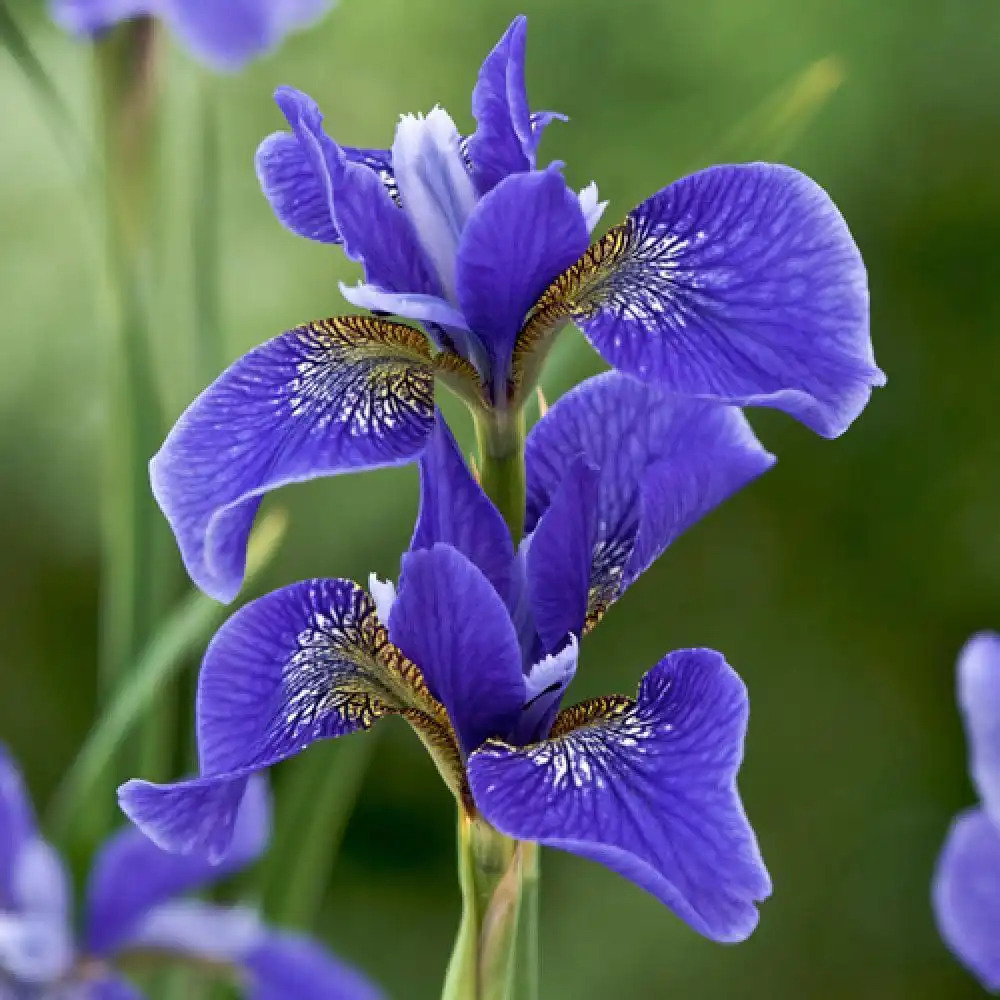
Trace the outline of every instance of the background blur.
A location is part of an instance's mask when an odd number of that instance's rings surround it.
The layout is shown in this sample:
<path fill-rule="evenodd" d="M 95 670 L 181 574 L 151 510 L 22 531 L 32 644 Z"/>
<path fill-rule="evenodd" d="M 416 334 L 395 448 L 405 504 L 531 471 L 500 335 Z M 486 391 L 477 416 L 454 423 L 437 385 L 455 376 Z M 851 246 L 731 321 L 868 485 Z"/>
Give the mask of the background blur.
<path fill-rule="evenodd" d="M 751 687 L 751 726 L 741 787 L 776 886 L 754 937 L 733 949 L 706 943 L 641 891 L 594 864 L 551 852 L 545 856 L 542 904 L 544 998 L 974 997 L 980 993 L 935 936 L 927 886 L 950 816 L 972 800 L 953 695 L 954 655 L 972 630 L 1000 626 L 1000 335 L 1000 5 L 994 0 L 861 0 L 805 4 L 797 0 L 618 1 L 572 0 L 343 0 L 340 10 L 239 77 L 206 80 L 181 52 L 170 50 L 161 204 L 164 252 L 157 352 L 173 415 L 194 395 L 189 224 L 194 201 L 193 108 L 199 85 L 214 88 L 221 110 L 224 322 L 230 358 L 295 323 L 343 310 L 335 280 L 355 276 L 338 252 L 286 234 L 259 194 L 251 162 L 257 141 L 282 124 L 270 93 L 281 82 L 300 86 L 320 100 L 331 133 L 349 144 L 386 146 L 399 113 L 444 105 L 466 129 L 470 89 L 480 62 L 518 10 L 530 14 L 528 81 L 534 107 L 564 110 L 572 120 L 549 131 L 542 155 L 563 160 L 575 187 L 596 178 L 613 222 L 646 195 L 719 154 L 742 159 L 778 155 L 820 180 L 841 206 L 869 263 L 876 354 L 890 381 L 843 440 L 825 442 L 778 413 L 752 412 L 761 439 L 781 457 L 777 468 L 680 539 L 586 642 L 575 695 L 625 691 L 668 649 L 701 643 L 723 649 Z M 108 335 L 100 249 L 67 137 L 55 136 L 10 58 L 0 56 L 0 736 L 23 763 L 40 804 L 69 764 L 93 717 L 97 603 L 99 448 Z M 386 725 L 328 891 L 321 931 L 338 951 L 367 968 L 400 1000 L 435 998 L 458 918 L 451 801 L 407 728 Z M 292 514 L 288 537 L 258 590 L 310 575 L 394 575 L 416 511 L 416 475 L 407 469 L 284 489 L 276 500 Z M 819 60 L 835 56 L 845 81 L 787 150 L 756 132 L 753 113 Z M 92 118 L 90 53 L 52 28 L 39 2 L 12 7 L 86 130 Z M 543 380 L 550 400 L 600 364 L 580 337 L 566 334 Z"/>

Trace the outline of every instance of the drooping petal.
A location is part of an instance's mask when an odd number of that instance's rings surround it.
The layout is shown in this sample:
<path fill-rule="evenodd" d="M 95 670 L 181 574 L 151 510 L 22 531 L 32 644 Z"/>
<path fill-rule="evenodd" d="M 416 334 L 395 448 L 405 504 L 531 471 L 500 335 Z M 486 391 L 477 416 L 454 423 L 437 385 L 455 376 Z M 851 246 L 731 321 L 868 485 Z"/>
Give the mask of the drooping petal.
<path fill-rule="evenodd" d="M 467 754 L 491 736 L 506 736 L 517 722 L 524 700 L 525 690 L 518 639 L 506 607 L 489 580 L 472 562 L 450 545 L 438 544 L 429 549 L 411 552 L 404 557 L 398 596 L 391 610 L 389 636 L 408 658 L 420 665 L 432 694 L 443 704 Z"/>
<path fill-rule="evenodd" d="M 472 96 L 472 110 L 477 122 L 477 129 L 467 142 L 467 149 L 477 187 L 481 194 L 485 194 L 508 175 L 533 169 L 536 163 L 536 150 L 545 126 L 552 120 L 563 116 L 549 112 L 531 115 L 525 83 L 525 62 L 527 21 L 524 16 L 517 16 L 482 65 Z"/>
<path fill-rule="evenodd" d="M 125 828 L 113 835 L 97 855 L 88 881 L 85 934 L 88 951 L 94 955 L 106 955 L 120 949 L 149 910 L 181 894 L 196 890 L 241 870 L 257 858 L 266 847 L 270 831 L 270 804 L 266 781 L 256 775 L 250 781 L 239 808 L 229 849 L 219 864 L 209 864 L 204 858 L 166 853 L 135 828 Z"/>
<path fill-rule="evenodd" d="M 34 812 L 19 770 L 5 746 L 0 742 L 0 910 L 13 908 L 15 894 L 16 862 L 23 849 L 36 835 L 36 826 Z"/>
<path fill-rule="evenodd" d="M 491 823 L 507 835 L 567 850 L 608 866 L 653 894 L 701 934 L 719 941 L 741 941 L 753 931 L 759 917 L 754 903 L 769 896 L 771 885 L 735 786 L 747 721 L 747 694 L 741 681 L 719 653 L 704 648 L 672 652 L 642 679 L 637 701 L 621 698 L 598 699 L 559 713 L 549 740 L 523 748 L 490 742 L 469 760 L 469 776 L 474 800 Z"/>
<path fill-rule="evenodd" d="M 86 37 L 94 37 L 103 33 L 121 21 L 153 13 L 156 6 L 156 0 L 50 0 L 50 10 L 53 18 L 60 27 L 73 34 Z"/>
<path fill-rule="evenodd" d="M 269 931 L 263 941 L 248 954 L 243 962 L 247 985 L 247 1000 L 382 1000 L 384 994 L 361 973 L 335 957 L 317 943 L 303 936 Z"/>
<path fill-rule="evenodd" d="M 333 4 L 331 0 L 182 0 L 158 0 L 156 12 L 164 18 L 187 49 L 199 59 L 220 71 L 237 71 L 250 60 L 274 49 L 289 32 L 304 27 L 321 16 Z"/>
<path fill-rule="evenodd" d="M 587 380 L 560 399 L 531 431 L 526 444 L 526 528 L 532 531 L 580 456 L 600 472 L 588 616 L 599 616 L 680 533 L 774 464 L 774 457 L 763 449 L 737 407 L 674 396 L 660 388 L 611 371 Z"/>
<path fill-rule="evenodd" d="M 150 466 L 153 491 L 172 528 L 190 576 L 205 592 L 223 602 L 233 600 L 243 580 L 248 536 L 263 494 L 282 485 L 336 473 L 398 464 L 413 460 L 423 448 L 434 421 L 433 371 L 426 339 L 414 328 L 369 317 L 351 316 L 303 325 L 268 342 L 239 359 L 196 399 L 178 421 Z"/>
<path fill-rule="evenodd" d="M 600 471 L 588 464 L 583 455 L 579 455 L 568 467 L 548 506 L 533 532 L 527 552 L 527 581 L 534 621 L 545 650 L 550 653 L 562 646 L 569 636 L 581 636 L 588 612 L 593 573 L 593 557 L 597 536 L 598 495 L 600 480 Z"/>
<path fill-rule="evenodd" d="M 514 550 L 510 535 L 502 516 L 473 477 L 443 416 L 438 412 L 428 444 L 419 458 L 421 490 L 419 515 L 410 546 L 411 550 L 429 549 L 438 543 L 444 543 L 458 550 L 483 572 L 504 602 L 509 603 L 512 597 Z"/>
<path fill-rule="evenodd" d="M 395 179 L 375 160 L 353 159 L 326 134 L 322 125 L 323 118 L 316 104 L 308 95 L 288 87 L 277 89 L 275 98 L 310 164 L 315 178 L 325 196 L 331 217 L 348 256 L 364 265 L 366 281 L 389 292 L 438 295 L 441 289 L 408 215 L 401 210 L 394 197 L 398 198 Z M 316 199 L 315 190 L 308 197 Z"/>
<path fill-rule="evenodd" d="M 984 807 L 996 823 L 1000 824 L 1000 634 L 984 632 L 972 637 L 963 647 L 958 660 L 958 700 L 964 721 L 969 749 L 970 771 Z"/>
<path fill-rule="evenodd" d="M 976 976 L 985 988 L 994 992 L 1000 991 L 1000 936 L 996 933 L 1000 922 L 1000 832 L 984 809 L 976 808 L 962 813 L 954 820 L 938 861 L 933 882 L 932 897 L 937 924 L 942 937 L 950 949 Z"/>
<path fill-rule="evenodd" d="M 451 117 L 442 108 L 435 108 L 426 116 L 404 115 L 400 120 L 392 148 L 392 161 L 403 207 L 428 258 L 433 264 L 445 297 L 455 300 L 455 257 L 462 231 L 476 204 L 477 195 L 463 158 L 459 133 Z"/>
<path fill-rule="evenodd" d="M 817 184 L 792 168 L 768 164 L 713 167 L 680 180 L 642 203 L 546 290 L 518 342 L 533 345 L 568 318 L 579 324 L 594 346 L 614 367 L 677 393 L 741 405 L 762 405 L 784 410 L 827 438 L 841 434 L 866 406 L 872 387 L 884 384 L 884 375 L 875 365 L 870 338 L 866 272 L 857 247 L 837 207 Z"/>
<path fill-rule="evenodd" d="M 512 351 L 525 316 L 551 280 L 585 251 L 588 239 L 586 222 L 578 199 L 569 188 L 556 166 L 545 171 L 516 174 L 505 179 L 480 201 L 464 230 L 458 252 L 456 272 L 459 303 L 469 326 L 482 342 L 490 358 L 496 387 L 505 385 L 510 372 Z"/>
<path fill-rule="evenodd" d="M 201 778 L 164 786 L 132 780 L 119 792 L 123 809 L 147 836 L 166 851 L 201 854 L 216 862 L 223 858 L 231 843 L 236 813 L 249 775 L 297 753 L 315 741 L 369 728 L 383 714 L 413 709 L 433 718 L 440 709 L 427 692 L 420 671 L 391 645 L 370 597 L 352 581 L 319 579 L 285 587 L 248 604 L 226 622 L 209 645 L 200 675 L 197 710 Z"/>

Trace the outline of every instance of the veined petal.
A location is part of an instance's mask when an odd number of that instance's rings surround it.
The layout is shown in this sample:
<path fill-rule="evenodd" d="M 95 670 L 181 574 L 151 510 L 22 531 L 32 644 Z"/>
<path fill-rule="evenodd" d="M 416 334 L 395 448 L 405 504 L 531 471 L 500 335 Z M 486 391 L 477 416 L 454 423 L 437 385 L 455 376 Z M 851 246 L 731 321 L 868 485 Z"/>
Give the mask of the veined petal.
<path fill-rule="evenodd" d="M 995 823 L 1000 824 L 1000 635 L 988 631 L 973 636 L 963 648 L 958 658 L 958 699 L 965 725 L 970 757 L 970 771 L 984 807 Z"/>
<path fill-rule="evenodd" d="M 365 1000 L 383 1000 L 383 993 L 359 972 L 338 959 L 317 943 L 303 936 L 269 931 L 262 941 L 244 958 L 243 967 L 247 981 L 247 1000 Z"/>
<path fill-rule="evenodd" d="M 514 551 L 512 540 L 502 516 L 472 476 L 451 432 L 439 411 L 428 444 L 419 459 L 421 491 L 419 516 L 410 545 L 411 550 L 431 549 L 436 543 L 444 543 L 456 549 L 482 571 L 503 601 L 509 605 L 513 595 Z"/>
<path fill-rule="evenodd" d="M 476 132 L 467 140 L 467 149 L 477 187 L 483 195 L 510 174 L 531 170 L 535 167 L 537 146 L 545 126 L 552 120 L 563 116 L 550 112 L 532 115 L 529 107 L 525 81 L 525 60 L 527 21 L 524 16 L 517 16 L 482 65 L 472 96 L 472 110 L 477 122 Z"/>
<path fill-rule="evenodd" d="M 933 882 L 932 897 L 938 928 L 948 947 L 979 980 L 985 989 L 995 992 L 1000 991 L 1000 942 L 996 930 L 1000 923 L 1000 833 L 985 809 L 975 808 L 962 813 L 954 820 L 938 862 Z"/>
<path fill-rule="evenodd" d="M 677 393 L 741 405 L 769 406 L 784 410 L 827 438 L 841 434 L 866 406 L 872 387 L 884 384 L 884 375 L 875 365 L 870 338 L 866 272 L 858 250 L 839 211 L 818 184 L 791 168 L 768 164 L 713 167 L 680 180 L 641 204 L 546 289 L 519 338 L 519 351 L 543 339 L 567 317 L 577 323 L 598 350 L 614 367 Z"/>
<path fill-rule="evenodd" d="M 499 183 L 480 201 L 463 232 L 456 269 L 459 303 L 469 326 L 481 340 L 492 362 L 495 389 L 505 384 L 510 373 L 512 352 L 524 318 L 553 277 L 578 258 L 587 246 L 588 232 L 578 198 L 570 191 L 556 166 L 545 171 L 512 175 Z"/>
<path fill-rule="evenodd" d="M 590 579 L 587 595 L 586 620 L 590 627 L 680 533 L 774 464 L 774 457 L 763 449 L 737 407 L 673 396 L 660 387 L 647 385 L 619 373 L 609 372 L 587 380 L 560 399 L 531 431 L 526 444 L 526 527 L 539 535 L 545 521 L 570 544 L 569 532 L 584 516 L 546 515 L 581 459 L 599 472 L 595 500 L 571 486 L 560 504 L 594 503 L 590 516 L 593 533 Z M 529 578 L 536 601 L 556 601 L 560 593 L 545 579 L 560 570 L 544 565 L 541 550 L 532 556 L 529 549 Z M 577 582 L 565 595 L 575 594 L 574 603 L 563 605 L 576 619 L 581 598 Z M 534 608 L 540 623 L 553 616 Z M 558 635 L 543 635 L 547 642 L 559 641 Z M 565 589 L 575 577 L 564 573 Z"/>
<path fill-rule="evenodd" d="M 155 12 L 163 17 L 187 48 L 197 57 L 217 70 L 236 71 L 252 59 L 274 49 L 290 31 L 303 27 L 323 14 L 333 4 L 331 0 L 223 0 L 159 0 Z"/>
<path fill-rule="evenodd" d="M 143 832 L 166 851 L 207 855 L 212 862 L 220 861 L 231 846 L 235 816 L 249 775 L 295 754 L 317 740 L 336 737 L 367 728 L 386 713 L 398 713 L 431 727 L 441 723 L 444 711 L 428 692 L 420 671 L 391 644 L 370 597 L 350 580 L 308 580 L 276 591 L 246 605 L 224 624 L 208 647 L 200 676 L 197 709 L 201 778 L 164 787 L 136 781 L 127 783 L 119 796 L 124 810 Z"/>
<path fill-rule="evenodd" d="M 187 570 L 198 587 L 222 602 L 233 600 L 242 582 L 249 534 L 262 494 L 284 484 L 342 472 L 400 464 L 414 459 L 425 445 L 434 420 L 433 370 L 426 338 L 414 328 L 369 317 L 351 315 L 303 325 L 268 342 L 239 359 L 193 402 L 176 424 L 150 466 L 153 491 L 176 536 Z"/>
<path fill-rule="evenodd" d="M 4 745 L 0 742 L 0 910 L 14 908 L 15 901 L 16 862 L 24 847 L 37 836 L 34 812 L 18 767 Z"/>
<path fill-rule="evenodd" d="M 85 932 L 88 952 L 98 956 L 107 955 L 128 944 L 144 915 L 159 905 L 186 892 L 194 891 L 241 870 L 257 858 L 266 847 L 270 831 L 270 804 L 266 781 L 256 775 L 250 781 L 240 804 L 229 849 L 219 864 L 209 864 L 204 858 L 165 853 L 135 828 L 127 827 L 114 834 L 100 851 L 91 870 L 88 884 Z"/>
<path fill-rule="evenodd" d="M 366 281 L 390 292 L 439 295 L 441 288 L 420 244 L 409 216 L 400 210 L 395 177 L 384 170 L 380 161 L 373 162 L 362 156 L 355 160 L 326 134 L 322 127 L 323 118 L 315 102 L 306 94 L 283 86 L 276 91 L 275 98 L 312 167 L 314 175 L 324 194 L 334 226 L 340 235 L 347 255 L 363 264 Z"/>
<path fill-rule="evenodd" d="M 466 755 L 490 736 L 507 736 L 516 725 L 524 702 L 525 690 L 519 642 L 506 606 L 484 574 L 457 549 L 438 543 L 429 549 L 411 552 L 404 557 L 398 596 L 391 609 L 389 636 L 407 658 L 420 665 L 431 693 L 444 705 Z"/>
<path fill-rule="evenodd" d="M 607 865 L 653 894 L 701 934 L 721 942 L 746 939 L 759 919 L 754 903 L 769 896 L 771 885 L 736 788 L 748 713 L 745 687 L 719 652 L 697 649 L 672 652 L 642 679 L 637 700 L 621 698 L 598 699 L 561 712 L 547 741 L 522 748 L 491 742 L 471 756 L 468 767 L 473 797 L 487 819 L 506 835 L 560 848 Z"/>

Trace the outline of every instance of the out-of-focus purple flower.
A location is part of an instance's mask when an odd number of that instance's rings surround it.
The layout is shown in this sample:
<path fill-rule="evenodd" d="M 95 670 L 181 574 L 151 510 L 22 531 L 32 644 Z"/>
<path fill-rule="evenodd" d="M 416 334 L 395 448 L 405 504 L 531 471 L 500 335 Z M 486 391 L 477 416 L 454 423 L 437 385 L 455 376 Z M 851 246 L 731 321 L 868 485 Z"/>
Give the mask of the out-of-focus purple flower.
<path fill-rule="evenodd" d="M 0 997 L 30 1000 L 64 997 L 74 1000 L 139 1000 L 140 994 L 117 970 L 117 962 L 131 951 L 153 951 L 183 959 L 201 959 L 232 969 L 244 986 L 244 995 L 255 1000 L 377 1000 L 380 994 L 354 971 L 308 940 L 268 929 L 251 909 L 214 905 L 183 897 L 245 867 L 262 853 L 269 837 L 270 807 L 263 779 L 252 781 L 233 821 L 233 835 L 228 854 L 213 866 L 203 859 L 167 854 L 130 826 L 113 835 L 97 854 L 89 877 L 79 935 L 74 931 L 69 881 L 58 853 L 39 835 L 31 805 L 14 762 L 0 745 Z"/>
<path fill-rule="evenodd" d="M 237 71 L 250 60 L 275 48 L 288 33 L 305 27 L 318 19 L 332 6 L 333 0 L 50 0 L 53 18 L 66 30 L 83 37 L 99 36 L 119 22 L 139 17 L 155 17 L 163 20 L 182 43 L 195 57 L 214 68 L 223 71 Z"/>
<path fill-rule="evenodd" d="M 233 820 L 251 776 L 319 740 L 366 729 L 385 714 L 400 714 L 412 723 L 467 812 L 479 813 L 506 835 L 560 848 L 600 862 L 647 889 L 701 933 L 718 940 L 739 940 L 751 933 L 771 885 L 735 787 L 748 712 L 745 688 L 721 654 L 707 648 L 671 652 L 642 679 L 637 698 L 600 698 L 560 711 L 584 635 L 677 535 L 772 464 L 738 408 L 682 398 L 614 372 L 588 381 L 560 400 L 530 434 L 527 444 L 528 533 L 516 550 L 501 516 L 471 475 L 439 414 L 421 458 L 421 510 L 409 551 L 403 561 L 399 588 L 372 578 L 368 592 L 347 579 L 314 579 L 284 588 L 243 607 L 215 635 L 202 666 L 197 709 L 201 777 L 169 786 L 130 781 L 119 792 L 124 810 L 164 849 L 216 856 L 228 850 Z"/>
<path fill-rule="evenodd" d="M 588 249 L 589 238 L 604 208 L 593 183 L 578 193 L 568 187 L 557 163 L 540 170 L 536 154 L 543 128 L 560 114 L 531 111 L 524 83 L 526 19 L 517 17 L 483 64 L 471 97 L 476 130 L 464 137 L 444 109 L 402 118 L 388 150 L 341 146 L 326 133 L 317 103 L 301 92 L 282 87 L 275 97 L 292 130 L 265 138 L 256 155 L 259 181 L 279 220 L 296 235 L 338 245 L 364 268 L 364 283 L 341 290 L 351 303 L 377 314 L 366 319 L 338 317 L 289 330 L 238 360 L 189 407 L 151 463 L 153 490 L 176 535 L 188 571 L 198 586 L 221 601 L 231 601 L 242 583 L 247 537 L 262 494 L 291 481 L 413 461 L 425 446 L 433 429 L 435 381 L 446 383 L 474 408 L 518 409 L 524 402 L 560 329 L 574 321 L 613 367 L 679 395 L 786 410 L 824 436 L 838 436 L 856 418 L 884 377 L 875 364 L 869 335 L 866 275 L 860 254 L 837 207 L 817 184 L 789 167 L 761 163 L 713 167 L 678 181 L 647 199 Z M 410 320 L 423 328 L 385 320 L 387 313 Z"/>
<path fill-rule="evenodd" d="M 1000 993 L 1000 634 L 982 633 L 971 638 L 958 657 L 958 700 L 964 721 L 969 748 L 971 776 L 981 803 L 956 816 L 939 858 L 933 882 L 932 899 L 940 933 L 954 954 L 974 973 L 986 989 Z"/>

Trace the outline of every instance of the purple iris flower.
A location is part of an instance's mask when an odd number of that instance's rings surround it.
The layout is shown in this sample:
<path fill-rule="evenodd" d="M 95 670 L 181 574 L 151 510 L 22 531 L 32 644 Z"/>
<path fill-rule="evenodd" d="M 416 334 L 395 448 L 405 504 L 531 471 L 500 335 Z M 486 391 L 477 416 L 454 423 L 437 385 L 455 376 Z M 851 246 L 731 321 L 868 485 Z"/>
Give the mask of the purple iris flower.
<path fill-rule="evenodd" d="M 509 836 L 567 850 L 605 864 L 649 891 L 702 934 L 724 942 L 745 939 L 757 922 L 756 902 L 770 894 L 770 882 L 735 786 L 749 710 L 744 685 L 719 652 L 698 648 L 671 652 L 643 677 L 636 698 L 605 697 L 560 710 L 562 696 L 575 673 L 581 641 L 608 609 L 678 534 L 773 464 L 737 407 L 673 396 L 618 373 L 605 373 L 569 392 L 530 433 L 526 446 L 527 535 L 516 549 L 501 516 L 470 473 L 445 423 L 438 415 L 421 458 L 421 511 L 398 586 L 371 578 L 369 591 L 346 579 L 313 579 L 280 589 L 243 607 L 215 635 L 202 665 L 197 708 L 201 777 L 168 786 L 131 780 L 119 792 L 124 811 L 164 849 L 218 856 L 229 849 L 232 825 L 250 776 L 320 740 L 368 728 L 383 715 L 400 714 L 410 722 L 463 807 Z"/>
<path fill-rule="evenodd" d="M 524 83 L 526 20 L 518 17 L 485 61 L 472 94 L 475 132 L 464 138 L 444 109 L 402 118 L 390 150 L 342 147 L 325 133 L 317 104 L 301 92 L 281 88 L 276 98 L 292 129 L 266 138 L 256 155 L 260 182 L 279 220 L 294 233 L 343 248 L 364 267 L 364 283 L 342 291 L 350 302 L 377 315 L 338 317 L 297 327 L 249 352 L 219 377 L 185 412 L 150 465 L 154 492 L 174 531 L 186 566 L 196 585 L 221 601 L 232 601 L 243 580 L 247 537 L 262 495 L 286 482 L 413 461 L 423 451 L 433 430 L 436 381 L 458 392 L 475 412 L 515 413 L 521 408 L 560 329 L 574 321 L 612 366 L 680 395 L 784 409 L 824 436 L 837 436 L 854 420 L 884 377 L 875 364 L 869 335 L 866 275 L 860 254 L 837 208 L 814 182 L 791 168 L 763 163 L 714 167 L 680 180 L 646 200 L 588 249 L 589 236 L 603 209 L 594 184 L 577 193 L 568 188 L 557 164 L 537 170 L 537 147 L 544 127 L 559 114 L 530 111 Z M 387 321 L 383 314 L 398 315 L 422 326 Z"/>
<path fill-rule="evenodd" d="M 990 991 L 1000 992 L 1000 634 L 982 633 L 971 638 L 961 652 L 958 663 L 958 701 L 963 716 L 969 747 L 971 776 L 981 803 L 959 814 L 953 822 L 937 864 L 932 895 L 938 926 L 947 945 Z"/>
<path fill-rule="evenodd" d="M 65 29 L 79 36 L 92 37 L 100 35 L 119 22 L 140 17 L 155 17 L 161 19 L 196 58 L 221 72 L 238 70 L 251 59 L 275 48 L 289 32 L 307 26 L 323 15 L 332 4 L 332 0 L 51 0 L 52 17 Z"/>
<path fill-rule="evenodd" d="M 116 969 L 132 953 L 155 953 L 231 969 L 243 987 L 243 995 L 254 1000 L 378 1000 L 379 991 L 308 938 L 269 930 L 250 908 L 219 906 L 184 896 L 244 868 L 262 852 L 269 836 L 270 807 L 263 779 L 252 780 L 234 819 L 228 855 L 215 867 L 201 859 L 164 853 L 131 826 L 114 834 L 97 854 L 88 882 L 81 933 L 75 936 L 68 878 L 59 855 L 40 835 L 19 771 L 0 745 L 0 999 L 15 1000 L 138 1000 L 142 996 Z"/>

